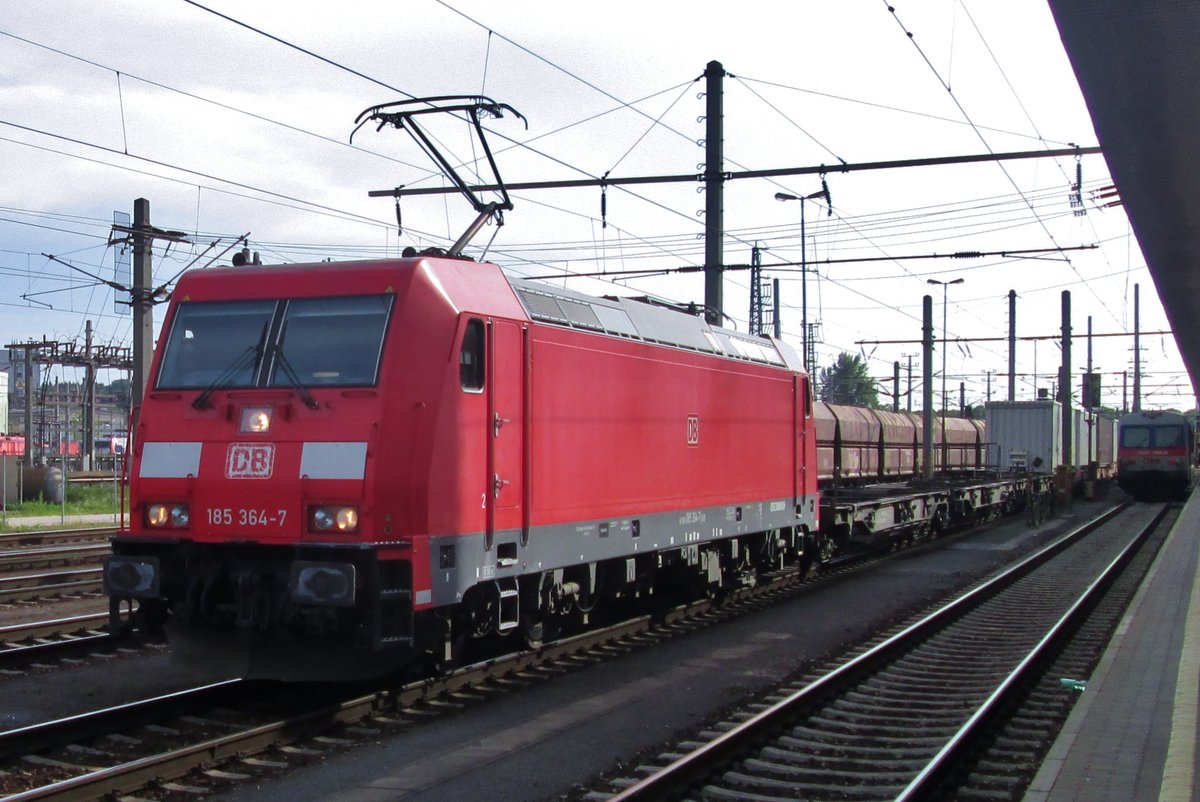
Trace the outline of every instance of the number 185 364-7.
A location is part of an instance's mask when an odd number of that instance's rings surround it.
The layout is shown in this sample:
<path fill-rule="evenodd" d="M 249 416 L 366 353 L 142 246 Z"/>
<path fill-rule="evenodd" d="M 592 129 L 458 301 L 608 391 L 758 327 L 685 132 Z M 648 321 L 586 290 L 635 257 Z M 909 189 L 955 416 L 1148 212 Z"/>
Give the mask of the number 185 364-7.
<path fill-rule="evenodd" d="M 287 509 L 270 510 L 249 508 L 207 508 L 207 521 L 209 525 L 224 526 L 283 526 L 287 516 Z"/>

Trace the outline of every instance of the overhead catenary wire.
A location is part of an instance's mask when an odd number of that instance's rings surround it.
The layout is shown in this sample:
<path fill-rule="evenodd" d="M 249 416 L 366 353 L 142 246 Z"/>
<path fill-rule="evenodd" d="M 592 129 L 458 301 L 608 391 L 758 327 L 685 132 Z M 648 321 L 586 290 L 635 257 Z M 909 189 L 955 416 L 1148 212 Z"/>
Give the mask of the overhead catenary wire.
<path fill-rule="evenodd" d="M 643 236 L 639 239 L 644 245 L 645 251 L 642 255 L 633 252 L 638 249 L 639 236 L 632 232 L 628 232 L 630 237 L 623 236 L 619 238 L 622 259 L 650 259 L 664 252 L 666 241 L 655 236 Z M 541 253 L 534 253 L 533 246 L 524 250 L 506 245 L 505 259 L 516 261 L 533 262 L 539 259 L 554 256 L 547 251 L 557 248 L 564 248 L 562 244 L 552 242 L 540 247 Z M 907 235 L 901 233 L 903 224 L 896 221 L 897 241 L 916 240 L 915 229 Z M 595 261 L 597 253 L 602 253 L 602 248 L 594 241 L 586 244 L 594 251 L 586 257 L 588 261 Z M 574 265 L 585 264 L 584 260 L 578 252 L 567 254 L 563 259 L 569 259 Z M 848 229 L 842 229 L 839 242 L 851 242 L 850 236 L 846 233 Z M 306 248 L 308 253 L 316 253 L 322 244 L 318 243 Z M 358 249 L 348 246 L 336 249 L 340 252 L 350 252 Z M 524 203 L 534 203 L 534 199 L 530 196 L 521 198 Z M 886 246 L 887 250 L 895 250 L 895 242 L 888 242 Z M 938 235 L 933 231 L 934 225 L 929 225 L 931 239 Z M 841 276 L 841 280 L 852 281 L 857 277 Z M 676 240 L 681 242 L 687 235 L 682 235 Z M 583 242 L 579 244 L 580 251 L 584 247 Z M 741 236 L 743 231 L 735 230 Z M 549 205 L 545 208 L 553 208 Z"/>
<path fill-rule="evenodd" d="M 922 59 L 946 91 L 953 103 L 962 115 L 970 124 L 972 129 L 986 149 L 991 151 L 990 144 L 980 128 L 976 125 L 947 82 L 942 79 L 937 69 L 931 62 L 910 30 L 902 23 L 892 3 L 896 0 L 883 0 L 884 5 L 889 13 L 920 55 Z M 1081 282 L 1116 322 L 1121 322 L 1100 296 L 1079 273 L 1078 268 L 1068 260 L 1068 264 L 1075 271 Z M 1053 234 L 1031 206 L 1030 210 L 1038 220 L 1051 242 L 1058 244 Z M 1002 163 L 998 166 L 1012 186 L 1020 193 L 1021 191 L 1015 180 Z"/>

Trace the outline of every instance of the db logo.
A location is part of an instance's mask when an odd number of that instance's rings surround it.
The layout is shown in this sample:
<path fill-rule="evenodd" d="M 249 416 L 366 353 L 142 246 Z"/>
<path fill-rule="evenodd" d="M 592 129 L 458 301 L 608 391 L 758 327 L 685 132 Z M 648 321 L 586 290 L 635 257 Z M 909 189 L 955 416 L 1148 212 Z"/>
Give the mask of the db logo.
<path fill-rule="evenodd" d="M 697 446 L 699 443 L 699 426 L 700 424 L 698 415 L 689 415 L 687 418 L 687 444 L 690 446 Z"/>
<path fill-rule="evenodd" d="M 226 464 L 226 477 L 233 479 L 245 478 L 252 479 L 267 479 L 271 477 L 273 471 L 274 453 L 274 444 L 232 443 L 229 447 Z"/>

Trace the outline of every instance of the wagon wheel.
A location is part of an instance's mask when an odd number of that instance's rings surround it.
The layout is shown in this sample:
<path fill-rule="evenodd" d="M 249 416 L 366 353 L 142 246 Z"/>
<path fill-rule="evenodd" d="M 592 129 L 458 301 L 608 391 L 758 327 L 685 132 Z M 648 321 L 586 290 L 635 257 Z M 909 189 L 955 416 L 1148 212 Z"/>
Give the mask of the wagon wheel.
<path fill-rule="evenodd" d="M 933 539 L 939 538 L 947 531 L 949 523 L 949 512 L 947 507 L 943 506 L 938 506 L 930 521 L 929 536 Z"/>

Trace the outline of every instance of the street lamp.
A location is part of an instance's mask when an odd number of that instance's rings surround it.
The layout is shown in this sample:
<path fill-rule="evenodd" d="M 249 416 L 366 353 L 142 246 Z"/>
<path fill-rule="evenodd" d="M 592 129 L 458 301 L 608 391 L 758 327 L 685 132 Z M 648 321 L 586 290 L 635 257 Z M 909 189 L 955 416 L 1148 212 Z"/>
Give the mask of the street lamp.
<path fill-rule="evenodd" d="M 946 361 L 948 337 L 947 328 L 948 286 L 962 283 L 966 280 L 960 277 L 949 281 L 942 281 L 934 279 L 927 279 L 927 283 L 931 285 L 939 285 L 943 287 L 944 295 L 943 312 L 942 381 L 942 396 L 943 406 L 941 419 L 942 459 L 942 468 L 944 472 L 947 467 L 948 450 L 946 440 L 945 421 L 948 404 L 946 385 Z"/>
<path fill-rule="evenodd" d="M 805 371 L 809 373 L 809 333 L 807 319 L 807 285 L 806 280 L 807 270 L 806 247 L 805 214 L 805 201 L 823 197 L 829 209 L 829 214 L 832 213 L 828 189 L 823 184 L 823 190 L 804 196 L 799 196 L 788 193 L 778 192 L 774 196 L 777 201 L 800 201 L 801 215 L 801 230 L 802 258 L 801 262 L 802 282 L 802 328 L 803 362 Z"/>

